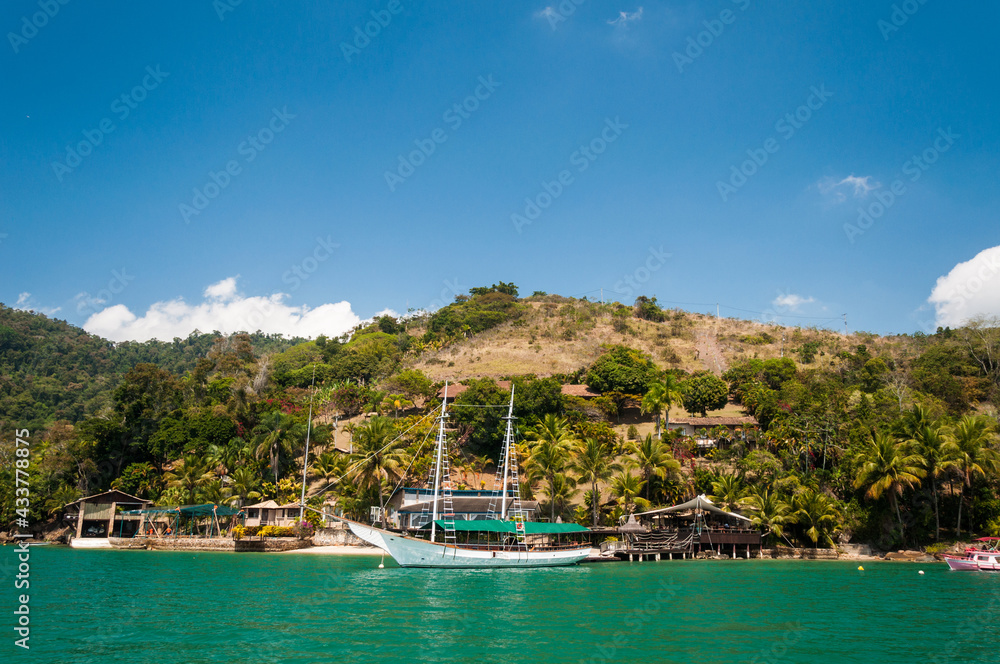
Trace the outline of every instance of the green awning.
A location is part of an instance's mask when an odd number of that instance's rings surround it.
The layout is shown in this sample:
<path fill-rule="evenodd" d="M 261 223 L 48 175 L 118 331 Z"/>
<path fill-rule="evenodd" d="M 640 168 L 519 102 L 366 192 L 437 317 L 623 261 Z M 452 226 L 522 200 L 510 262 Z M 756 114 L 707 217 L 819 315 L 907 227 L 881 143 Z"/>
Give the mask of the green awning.
<path fill-rule="evenodd" d="M 220 517 L 239 515 L 242 510 L 222 505 L 216 505 L 209 503 L 208 504 L 171 507 L 151 508 L 136 510 L 123 511 L 122 514 L 129 515 L 139 515 L 144 514 L 148 515 L 165 514 L 182 514 L 190 516 L 209 516 L 213 514 Z"/>
<path fill-rule="evenodd" d="M 512 521 L 502 521 L 494 519 L 488 520 L 457 520 L 453 522 L 455 531 L 468 532 L 493 532 L 514 534 L 516 530 L 516 523 Z M 588 528 L 572 523 L 524 522 L 525 534 L 529 535 L 540 534 L 564 534 L 590 532 Z M 446 529 L 445 520 L 437 520 L 436 523 L 439 528 Z M 431 524 L 427 523 L 421 529 L 429 529 Z"/>

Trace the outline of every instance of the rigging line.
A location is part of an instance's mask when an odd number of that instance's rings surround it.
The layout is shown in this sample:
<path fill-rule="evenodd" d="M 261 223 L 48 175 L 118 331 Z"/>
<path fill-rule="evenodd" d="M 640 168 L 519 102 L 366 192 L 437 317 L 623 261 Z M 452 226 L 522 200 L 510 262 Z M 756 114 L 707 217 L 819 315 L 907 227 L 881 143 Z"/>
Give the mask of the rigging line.
<path fill-rule="evenodd" d="M 352 472 L 360 465 L 379 453 L 383 451 L 403 437 L 407 433 L 421 423 L 425 419 L 436 412 L 431 410 L 416 422 L 380 449 L 370 454 L 366 457 L 358 461 L 347 469 L 344 474 L 337 478 L 326 487 L 313 495 L 321 495 L 338 483 Z"/>
<path fill-rule="evenodd" d="M 419 457 L 421 449 L 427 441 L 431 432 L 433 431 L 433 428 L 429 428 L 424 439 L 420 444 L 414 453 L 408 466 L 401 476 L 399 481 L 390 494 L 390 499 L 399 489 L 406 477 L 410 469 Z"/>
<path fill-rule="evenodd" d="M 772 315 L 777 318 L 796 318 L 822 320 L 840 320 L 840 316 L 827 317 L 809 316 L 788 314 L 770 313 L 744 309 L 723 304 L 719 304 L 720 308 L 726 308 L 731 310 L 764 315 Z"/>

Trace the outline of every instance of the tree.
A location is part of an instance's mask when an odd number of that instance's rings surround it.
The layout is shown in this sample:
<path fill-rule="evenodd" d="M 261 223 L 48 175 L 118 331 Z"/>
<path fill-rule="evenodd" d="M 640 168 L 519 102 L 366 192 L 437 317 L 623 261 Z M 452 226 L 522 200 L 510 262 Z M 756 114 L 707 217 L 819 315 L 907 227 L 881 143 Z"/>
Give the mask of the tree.
<path fill-rule="evenodd" d="M 531 429 L 527 430 L 525 436 L 529 443 L 529 453 L 525 468 L 529 482 L 544 481 L 546 485 L 546 491 L 549 496 L 557 495 L 558 485 L 565 482 L 559 478 L 570 464 L 572 447 L 575 441 L 565 418 L 549 414 Z M 550 517 L 554 522 L 556 504 L 554 500 L 550 502 Z"/>
<path fill-rule="evenodd" d="M 741 502 L 751 510 L 750 519 L 753 526 L 764 531 L 761 536 L 765 538 L 772 534 L 779 537 L 783 536 L 785 526 L 790 520 L 791 506 L 774 493 L 764 486 L 758 484 Z"/>
<path fill-rule="evenodd" d="M 398 480 L 405 467 L 403 462 L 405 453 L 401 439 L 394 439 L 396 432 L 392 419 L 377 415 L 354 431 L 354 443 L 355 453 L 351 458 L 352 466 L 356 467 L 356 482 L 365 487 L 376 489 L 382 518 L 382 526 L 386 526 L 383 480 L 391 481 Z"/>
<path fill-rule="evenodd" d="M 673 458 L 668 447 L 660 440 L 653 438 L 651 434 L 647 434 L 641 441 L 629 441 L 625 447 L 626 451 L 634 457 L 628 460 L 628 464 L 641 472 L 646 491 L 645 500 L 650 501 L 650 488 L 654 477 L 664 479 L 671 475 L 679 475 L 681 470 L 680 463 Z"/>
<path fill-rule="evenodd" d="M 1000 454 L 995 448 L 997 440 L 994 423 L 984 416 L 968 415 L 962 418 L 954 428 L 953 434 L 948 442 L 948 454 L 953 460 L 953 467 L 959 471 L 962 481 L 959 497 L 959 504 L 956 529 L 956 537 L 961 537 L 961 520 L 966 488 L 971 488 L 974 479 L 978 476 L 983 477 L 1000 469 Z"/>
<path fill-rule="evenodd" d="M 280 467 L 283 452 L 286 456 L 291 456 L 294 444 L 304 438 L 304 427 L 296 423 L 294 418 L 279 411 L 272 411 L 263 417 L 260 424 L 256 429 L 256 456 L 260 459 L 267 458 L 274 475 L 275 484 L 279 481 Z"/>
<path fill-rule="evenodd" d="M 940 522 L 938 492 L 939 479 L 954 465 L 955 459 L 950 453 L 953 449 L 948 443 L 950 437 L 943 426 L 938 422 L 920 424 L 906 442 L 912 452 L 920 458 L 920 462 L 931 485 L 935 517 L 935 540 L 939 540 L 940 530 Z"/>
<path fill-rule="evenodd" d="M 822 540 L 832 546 L 833 542 L 831 535 L 837 529 L 841 515 L 836 503 L 826 495 L 810 488 L 792 497 L 792 517 L 798 525 L 806 527 L 806 535 L 813 543 L 814 548 Z"/>
<path fill-rule="evenodd" d="M 174 470 L 163 475 L 169 489 L 177 489 L 183 503 L 189 505 L 198 503 L 200 494 L 203 487 L 213 480 L 215 476 L 204 459 L 199 458 L 193 455 L 188 455 L 178 463 Z"/>
<path fill-rule="evenodd" d="M 611 492 L 621 501 L 621 505 L 625 514 L 631 514 L 634 510 L 631 508 L 642 500 L 643 506 L 648 506 L 648 501 L 638 497 L 643 488 L 644 482 L 640 476 L 632 475 L 631 472 L 620 472 L 612 478 L 611 485 Z"/>
<path fill-rule="evenodd" d="M 134 461 L 156 460 L 148 445 L 149 438 L 156 430 L 160 420 L 181 404 L 180 386 L 172 374 L 153 364 L 141 363 L 128 372 L 114 393 L 114 408 L 122 427 L 121 446 L 110 455 L 115 464 L 115 475 L 119 474 L 123 466 Z"/>
<path fill-rule="evenodd" d="M 728 402 L 728 386 L 726 382 L 708 372 L 701 372 L 687 379 L 683 384 L 683 405 L 688 412 L 698 413 L 703 417 L 707 416 L 707 411 L 722 409 Z"/>
<path fill-rule="evenodd" d="M 261 483 L 259 478 L 254 471 L 246 467 L 239 467 L 234 470 L 230 476 L 232 494 L 228 501 L 233 502 L 240 506 L 244 505 L 248 500 L 260 499 L 261 494 L 258 490 Z"/>
<path fill-rule="evenodd" d="M 660 424 L 661 413 L 665 412 L 666 421 L 665 428 L 669 423 L 669 411 L 672 405 L 683 398 L 681 383 L 673 373 L 667 373 L 660 379 L 650 383 L 648 390 L 642 398 L 641 409 L 643 413 L 654 412 L 656 417 L 656 429 L 657 437 L 662 439 Z"/>
<path fill-rule="evenodd" d="M 920 457 L 909 452 L 905 446 L 897 443 L 890 434 L 875 430 L 870 434 L 865 446 L 858 454 L 859 470 L 854 482 L 854 488 L 866 488 L 865 497 L 876 500 L 886 493 L 896 513 L 901 531 L 904 527 L 897 499 L 906 489 L 919 485 L 926 472 L 922 467 Z"/>
<path fill-rule="evenodd" d="M 593 437 L 585 437 L 575 447 L 572 465 L 573 470 L 579 474 L 581 481 L 590 483 L 591 488 L 592 518 L 592 525 L 597 528 L 599 517 L 599 500 L 598 483 L 607 481 L 613 473 L 622 471 L 622 465 L 614 460 L 613 450 L 605 442 Z"/>
<path fill-rule="evenodd" d="M 710 500 L 719 504 L 727 511 L 734 511 L 743 498 L 744 487 L 742 479 L 738 476 L 731 474 L 719 475 L 718 479 L 712 482 L 712 489 L 713 495 L 709 496 Z"/>
<path fill-rule="evenodd" d="M 654 377 L 656 369 L 652 362 L 638 350 L 619 345 L 614 345 L 607 348 L 606 352 L 594 362 L 587 374 L 587 381 L 590 387 L 600 392 L 619 391 L 627 394 L 640 395 L 645 393 L 650 382 Z"/>

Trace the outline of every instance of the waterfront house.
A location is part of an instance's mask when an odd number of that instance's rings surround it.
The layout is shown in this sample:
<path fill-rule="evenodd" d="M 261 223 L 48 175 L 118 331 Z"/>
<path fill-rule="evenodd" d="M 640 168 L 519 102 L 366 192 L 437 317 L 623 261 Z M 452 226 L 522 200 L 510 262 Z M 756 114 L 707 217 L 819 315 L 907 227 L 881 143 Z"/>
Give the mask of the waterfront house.
<path fill-rule="evenodd" d="M 273 500 L 269 500 L 246 506 L 242 509 L 246 514 L 245 526 L 265 526 L 269 525 L 280 526 L 292 526 L 299 519 L 300 507 L 297 503 L 280 505 Z"/>
<path fill-rule="evenodd" d="M 139 519 L 120 516 L 121 511 L 142 509 L 149 505 L 151 501 L 142 499 L 118 490 L 111 490 L 102 493 L 82 498 L 64 506 L 64 520 L 76 528 L 70 544 L 77 548 L 109 548 L 108 536 L 121 536 L 132 537 L 139 526 Z M 116 519 L 122 522 L 116 524 Z"/>

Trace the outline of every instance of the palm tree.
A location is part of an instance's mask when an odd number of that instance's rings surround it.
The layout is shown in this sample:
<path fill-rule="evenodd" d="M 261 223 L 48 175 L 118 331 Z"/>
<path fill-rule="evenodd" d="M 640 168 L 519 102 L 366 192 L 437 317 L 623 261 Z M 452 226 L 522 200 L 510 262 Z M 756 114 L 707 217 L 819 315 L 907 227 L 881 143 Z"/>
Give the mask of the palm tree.
<path fill-rule="evenodd" d="M 197 504 L 200 491 L 204 486 L 215 478 L 215 474 L 204 460 L 193 455 L 189 455 L 179 462 L 173 471 L 164 474 L 168 489 L 177 489 L 181 500 L 186 504 Z"/>
<path fill-rule="evenodd" d="M 529 452 L 525 468 L 529 483 L 543 481 L 547 484 L 546 494 L 551 495 L 557 494 L 557 476 L 565 472 L 571 461 L 571 452 L 574 441 L 566 419 L 549 413 L 538 424 L 527 430 L 525 436 L 529 443 Z M 555 520 L 555 501 L 550 501 L 550 520 Z"/>
<path fill-rule="evenodd" d="M 992 422 L 984 416 L 966 415 L 958 422 L 948 443 L 948 451 L 953 467 L 959 471 L 962 479 L 956 530 L 960 538 L 962 510 L 966 487 L 971 488 L 974 477 L 996 472 L 1000 466 L 1000 455 L 994 447 L 998 438 Z"/>
<path fill-rule="evenodd" d="M 711 483 L 713 495 L 709 496 L 709 499 L 722 505 L 728 511 L 734 511 L 742 499 L 744 488 L 742 478 L 732 474 L 720 475 L 717 480 Z"/>
<path fill-rule="evenodd" d="M 954 465 L 954 459 L 950 453 L 951 448 L 948 444 L 950 436 L 945 428 L 938 422 L 924 422 L 914 425 L 910 438 L 905 443 L 914 454 L 920 457 L 921 464 L 931 484 L 935 517 L 935 540 L 939 540 L 940 526 L 938 490 L 939 479 Z M 919 410 L 920 406 L 914 406 L 914 410 Z"/>
<path fill-rule="evenodd" d="M 595 437 L 587 437 L 580 441 L 574 451 L 574 458 L 572 462 L 572 469 L 579 474 L 581 481 L 589 482 L 591 487 L 592 505 L 592 524 L 596 528 L 598 524 L 599 510 L 599 500 L 598 483 L 607 481 L 614 472 L 621 472 L 622 465 L 614 460 L 613 452 L 607 444 Z"/>
<path fill-rule="evenodd" d="M 572 442 L 573 436 L 567 419 L 553 414 L 547 414 L 537 423 L 525 431 L 525 439 L 531 442 L 533 447 L 536 443 L 549 442 L 561 445 Z"/>
<path fill-rule="evenodd" d="M 276 485 L 279 478 L 281 456 L 283 451 L 287 456 L 293 454 L 293 446 L 304 432 L 301 425 L 297 424 L 292 417 L 279 411 L 272 411 L 263 417 L 260 424 L 256 429 L 257 435 L 255 439 L 257 445 L 255 450 L 257 458 L 262 459 L 267 458 L 273 473 Z"/>
<path fill-rule="evenodd" d="M 654 439 L 650 433 L 645 438 L 639 441 L 631 441 L 626 444 L 626 451 L 634 456 L 628 462 L 630 466 L 641 471 L 646 491 L 646 501 L 650 501 L 650 486 L 654 477 L 664 479 L 670 476 L 679 476 L 681 469 L 680 463 L 674 459 L 666 445 L 660 439 Z"/>
<path fill-rule="evenodd" d="M 233 498 L 231 489 L 223 486 L 222 480 L 217 478 L 211 480 L 203 485 L 198 493 L 199 502 L 204 503 L 211 503 L 217 505 L 230 501 Z"/>
<path fill-rule="evenodd" d="M 897 499 L 906 489 L 918 485 L 925 474 L 919 456 L 908 452 L 906 446 L 900 445 L 887 433 L 873 431 L 868 440 L 866 446 L 859 454 L 860 467 L 854 482 L 854 488 L 866 488 L 866 498 L 878 500 L 884 493 L 888 493 L 902 532 L 903 524 Z"/>
<path fill-rule="evenodd" d="M 405 453 L 401 439 L 394 439 L 396 432 L 392 419 L 382 416 L 377 416 L 357 428 L 354 433 L 354 453 L 350 459 L 356 470 L 356 480 L 359 485 L 369 488 L 377 488 L 377 492 L 383 528 L 386 524 L 383 480 L 389 481 L 398 480 L 405 468 L 404 459 Z"/>
<path fill-rule="evenodd" d="M 567 504 L 577 492 L 575 480 L 563 473 L 559 473 L 554 476 L 553 481 L 546 489 L 545 493 L 548 498 L 553 510 L 553 515 L 556 511 L 563 512 Z"/>
<path fill-rule="evenodd" d="M 347 455 L 333 450 L 327 450 L 315 458 L 312 464 L 312 471 L 328 483 L 333 479 L 335 479 L 347 472 L 349 464 L 349 459 Z"/>
<path fill-rule="evenodd" d="M 228 502 L 232 502 L 240 506 L 244 505 L 248 499 L 260 499 L 261 493 L 257 490 L 260 486 L 260 480 L 254 471 L 246 467 L 238 467 L 231 473 L 230 478 L 232 482 L 231 487 L 232 495 L 228 498 Z"/>
<path fill-rule="evenodd" d="M 791 506 L 765 487 L 758 487 L 740 501 L 751 510 L 750 517 L 751 523 L 754 527 L 762 530 L 767 529 L 761 536 L 766 537 L 773 533 L 779 537 L 783 536 L 784 525 L 790 521 Z"/>
<path fill-rule="evenodd" d="M 665 415 L 665 422 L 664 429 L 669 423 L 669 411 L 672 405 L 683 398 L 680 382 L 674 374 L 668 372 L 659 380 L 651 383 L 641 402 L 641 413 L 656 413 L 656 432 L 658 440 L 663 438 L 660 426 L 661 413 Z"/>
<path fill-rule="evenodd" d="M 834 544 L 830 533 L 836 530 L 841 516 L 840 511 L 834 501 L 825 494 L 810 488 L 792 498 L 792 507 L 793 511 L 791 515 L 795 522 L 803 527 L 808 526 L 806 534 L 813 543 L 814 548 L 822 538 L 825 543 Z"/>
<path fill-rule="evenodd" d="M 612 494 L 619 498 L 622 503 L 623 509 L 625 514 L 631 514 L 633 511 L 631 507 L 641 501 L 647 505 L 649 502 L 637 496 L 642 489 L 644 482 L 639 476 L 630 474 L 632 472 L 620 472 L 612 478 L 611 485 L 611 490 Z"/>

